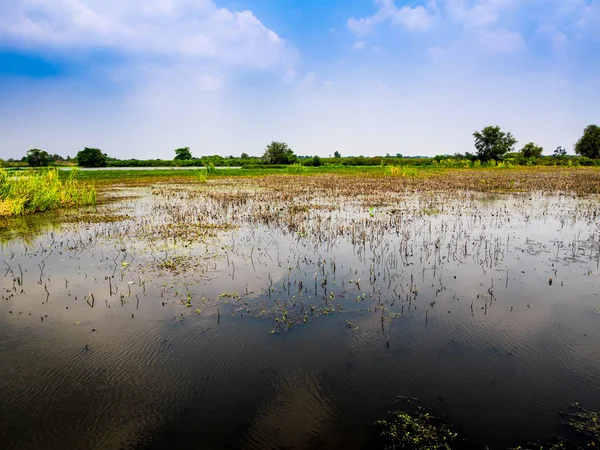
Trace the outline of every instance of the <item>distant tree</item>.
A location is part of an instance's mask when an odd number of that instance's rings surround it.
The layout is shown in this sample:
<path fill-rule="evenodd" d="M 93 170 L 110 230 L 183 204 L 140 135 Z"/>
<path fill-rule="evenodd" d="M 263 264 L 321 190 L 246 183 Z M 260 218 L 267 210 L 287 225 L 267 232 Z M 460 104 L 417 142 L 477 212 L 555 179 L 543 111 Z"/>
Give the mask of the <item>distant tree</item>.
<path fill-rule="evenodd" d="M 292 149 L 288 147 L 287 143 L 272 141 L 266 148 L 264 153 L 263 158 L 267 163 L 272 164 L 291 164 L 296 162 L 297 158 Z"/>
<path fill-rule="evenodd" d="M 48 166 L 51 161 L 50 155 L 46 151 L 38 149 L 30 149 L 27 153 L 26 160 L 30 167 L 39 167 Z"/>
<path fill-rule="evenodd" d="M 249 157 L 249 155 L 248 154 L 244 152 L 244 153 L 241 154 L 240 158 L 243 159 L 248 159 Z"/>
<path fill-rule="evenodd" d="M 339 151 L 335 151 L 334 154 L 334 158 L 341 158 L 341 153 L 340 155 Z"/>
<path fill-rule="evenodd" d="M 403 158 L 403 155 L 401 153 L 397 153 L 396 156 L 396 158 Z"/>
<path fill-rule="evenodd" d="M 191 160 L 192 158 L 192 154 L 189 147 L 182 147 L 184 148 L 179 148 L 175 150 L 175 152 L 176 156 L 175 156 L 174 160 Z"/>
<path fill-rule="evenodd" d="M 522 157 L 529 158 L 536 157 L 536 158 L 541 156 L 543 152 L 543 148 L 534 144 L 533 142 L 530 142 L 523 147 L 520 152 Z"/>
<path fill-rule="evenodd" d="M 472 135 L 475 137 L 475 147 L 477 150 L 477 156 L 482 161 L 487 161 L 492 159 L 500 161 L 507 152 L 512 151 L 517 141 L 510 132 L 506 133 L 502 131 L 499 126 L 490 126 L 485 128 L 480 132 L 476 132 Z"/>
<path fill-rule="evenodd" d="M 105 167 L 107 158 L 106 154 L 103 154 L 101 150 L 96 148 L 91 148 L 85 147 L 83 150 L 78 152 L 77 157 L 78 165 L 82 167 Z"/>
<path fill-rule="evenodd" d="M 589 125 L 584 131 L 583 135 L 575 145 L 575 152 L 580 155 L 588 157 L 593 159 L 600 158 L 600 127 L 596 125 Z"/>
<path fill-rule="evenodd" d="M 553 155 L 553 156 L 557 157 L 561 157 L 566 156 L 567 153 L 565 149 L 560 146 L 559 146 L 554 150 Z"/>
<path fill-rule="evenodd" d="M 312 164 L 314 167 L 318 167 L 322 165 L 322 161 L 320 157 L 316 155 L 313 157 L 313 161 Z"/>

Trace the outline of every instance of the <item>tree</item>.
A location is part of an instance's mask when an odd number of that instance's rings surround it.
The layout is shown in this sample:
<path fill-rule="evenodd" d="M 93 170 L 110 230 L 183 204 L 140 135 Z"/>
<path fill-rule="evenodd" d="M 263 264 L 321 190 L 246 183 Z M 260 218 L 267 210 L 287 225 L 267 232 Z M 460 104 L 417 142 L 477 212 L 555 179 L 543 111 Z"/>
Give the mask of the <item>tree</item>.
<path fill-rule="evenodd" d="M 341 158 L 341 153 L 340 155 L 339 151 L 335 151 L 334 154 L 334 158 Z"/>
<path fill-rule="evenodd" d="M 193 158 L 189 147 L 185 147 L 183 148 L 179 148 L 175 150 L 176 157 L 173 159 L 178 160 L 190 160 Z"/>
<path fill-rule="evenodd" d="M 596 125 L 589 125 L 584 131 L 583 135 L 575 145 L 575 152 L 580 155 L 588 157 L 593 159 L 600 158 L 600 127 Z"/>
<path fill-rule="evenodd" d="M 501 160 L 506 153 L 513 150 L 517 141 L 510 132 L 506 133 L 502 131 L 499 126 L 488 126 L 480 132 L 476 132 L 472 135 L 475 137 L 475 146 L 478 152 L 477 153 L 478 158 L 482 161 L 487 161 L 491 159 L 497 160 Z"/>
<path fill-rule="evenodd" d="M 553 156 L 558 157 L 562 157 L 567 155 L 566 150 L 560 146 L 558 146 L 555 150 L 554 149 Z"/>
<path fill-rule="evenodd" d="M 240 157 L 242 159 L 248 159 L 249 157 L 249 155 L 247 153 L 243 152 Z"/>
<path fill-rule="evenodd" d="M 91 148 L 85 147 L 84 150 L 78 152 L 77 157 L 78 165 L 82 167 L 106 167 L 106 154 L 103 154 L 101 150 L 96 148 Z"/>
<path fill-rule="evenodd" d="M 291 164 L 296 162 L 297 158 L 292 149 L 288 147 L 287 143 L 282 142 L 278 142 L 272 141 L 266 148 L 264 153 L 263 158 L 268 164 Z"/>
<path fill-rule="evenodd" d="M 318 167 L 322 165 L 322 161 L 320 157 L 317 155 L 316 154 L 313 158 L 312 164 L 314 167 Z"/>
<path fill-rule="evenodd" d="M 27 153 L 26 160 L 30 167 L 39 167 L 48 166 L 51 161 L 49 154 L 46 151 L 38 149 L 30 149 Z"/>
<path fill-rule="evenodd" d="M 541 156 L 543 152 L 543 148 L 534 144 L 533 142 L 530 142 L 523 147 L 520 152 L 523 157 L 526 158 L 530 158 L 534 157 L 536 158 Z"/>

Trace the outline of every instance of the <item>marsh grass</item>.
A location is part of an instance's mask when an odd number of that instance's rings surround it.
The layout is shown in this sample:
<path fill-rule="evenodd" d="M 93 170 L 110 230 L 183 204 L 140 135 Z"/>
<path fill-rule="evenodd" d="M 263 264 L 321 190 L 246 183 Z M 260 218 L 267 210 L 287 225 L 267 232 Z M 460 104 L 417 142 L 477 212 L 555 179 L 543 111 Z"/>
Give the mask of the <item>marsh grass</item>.
<path fill-rule="evenodd" d="M 57 169 L 17 171 L 8 171 L 0 168 L 0 216 L 17 216 L 31 213 L 47 211 L 64 207 L 72 207 L 92 205 L 96 203 L 96 191 L 92 186 L 81 186 L 77 179 L 78 171 L 72 171 L 68 177 L 61 180 Z"/>
<path fill-rule="evenodd" d="M 287 167 L 286 171 L 290 174 L 295 174 L 306 173 L 307 171 L 306 167 L 305 167 L 298 163 L 296 163 Z"/>
<path fill-rule="evenodd" d="M 413 178 L 419 175 L 419 171 L 417 168 L 413 168 L 402 166 L 387 166 L 387 172 L 390 176 L 403 177 L 409 177 Z"/>
<path fill-rule="evenodd" d="M 197 180 L 200 184 L 204 184 L 207 182 L 208 174 L 208 170 L 197 170 L 195 173 L 196 178 Z"/>

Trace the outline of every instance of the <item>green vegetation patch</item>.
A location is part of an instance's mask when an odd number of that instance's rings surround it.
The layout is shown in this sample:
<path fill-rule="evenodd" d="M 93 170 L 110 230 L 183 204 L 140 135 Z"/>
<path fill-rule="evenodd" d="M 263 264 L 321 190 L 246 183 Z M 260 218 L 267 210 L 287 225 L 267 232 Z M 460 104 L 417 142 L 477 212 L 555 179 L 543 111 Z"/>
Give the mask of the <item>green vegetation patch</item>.
<path fill-rule="evenodd" d="M 397 403 L 398 409 L 390 410 L 388 419 L 376 421 L 375 425 L 380 428 L 380 433 L 385 441 L 384 449 L 444 450 L 449 450 L 453 448 L 452 443 L 457 440 L 457 433 L 452 431 L 443 418 L 438 417 L 421 405 L 417 400 L 404 397 L 400 397 Z"/>
<path fill-rule="evenodd" d="M 80 185 L 77 179 L 78 170 L 71 172 L 69 177 L 63 179 L 59 178 L 58 169 L 15 171 L 8 171 L 0 168 L 0 216 L 15 216 L 38 212 L 42 212 L 64 207 L 71 207 L 92 205 L 96 203 L 96 190 L 91 186 Z"/>

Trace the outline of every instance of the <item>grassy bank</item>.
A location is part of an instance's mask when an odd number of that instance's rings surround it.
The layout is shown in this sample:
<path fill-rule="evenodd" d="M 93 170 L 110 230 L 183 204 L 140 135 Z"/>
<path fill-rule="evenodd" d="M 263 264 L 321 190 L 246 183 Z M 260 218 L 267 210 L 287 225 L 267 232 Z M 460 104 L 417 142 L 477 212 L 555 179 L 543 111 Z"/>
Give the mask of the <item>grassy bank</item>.
<path fill-rule="evenodd" d="M 90 185 L 81 185 L 77 179 L 78 171 L 73 171 L 64 176 L 60 176 L 57 169 L 17 171 L 9 171 L 0 169 L 0 216 L 15 216 L 37 212 L 41 212 L 64 207 L 94 205 L 96 201 L 96 190 Z"/>

